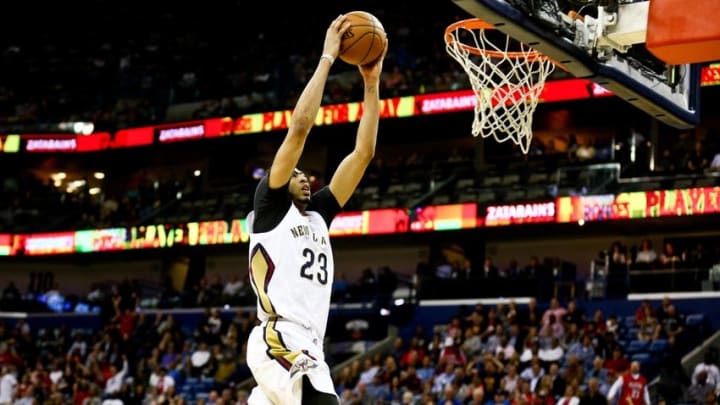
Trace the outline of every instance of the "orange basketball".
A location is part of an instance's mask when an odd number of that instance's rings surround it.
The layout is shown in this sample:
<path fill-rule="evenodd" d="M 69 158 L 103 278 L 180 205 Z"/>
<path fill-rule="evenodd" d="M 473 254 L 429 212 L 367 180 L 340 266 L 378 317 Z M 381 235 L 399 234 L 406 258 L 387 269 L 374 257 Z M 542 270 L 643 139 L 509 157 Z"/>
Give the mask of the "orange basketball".
<path fill-rule="evenodd" d="M 378 19 L 370 13 L 362 11 L 353 11 L 346 14 L 348 20 L 351 24 L 350 28 L 344 34 L 341 42 L 339 58 L 347 63 L 354 65 L 362 65 L 372 62 L 382 55 L 386 44 L 386 33 L 382 25 Z"/>

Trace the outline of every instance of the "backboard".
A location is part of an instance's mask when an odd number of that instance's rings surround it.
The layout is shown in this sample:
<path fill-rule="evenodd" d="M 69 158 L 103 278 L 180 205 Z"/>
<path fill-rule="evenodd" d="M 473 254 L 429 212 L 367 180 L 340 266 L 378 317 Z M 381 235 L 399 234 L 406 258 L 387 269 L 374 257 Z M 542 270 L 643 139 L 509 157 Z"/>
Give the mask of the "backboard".
<path fill-rule="evenodd" d="M 556 61 L 573 76 L 588 79 L 602 86 L 658 120 L 679 129 L 691 128 L 699 124 L 700 82 L 700 64 L 691 64 L 670 66 L 655 57 L 644 46 L 649 0 L 453 0 L 454 3 L 474 17 L 480 18 L 515 39 L 527 44 Z"/>

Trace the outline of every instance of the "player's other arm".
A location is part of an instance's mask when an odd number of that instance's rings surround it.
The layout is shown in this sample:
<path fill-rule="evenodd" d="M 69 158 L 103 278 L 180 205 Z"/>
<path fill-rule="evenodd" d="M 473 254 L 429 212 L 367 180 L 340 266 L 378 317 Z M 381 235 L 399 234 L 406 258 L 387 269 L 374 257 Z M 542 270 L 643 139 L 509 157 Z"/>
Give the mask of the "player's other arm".
<path fill-rule="evenodd" d="M 329 57 L 321 57 L 315 71 L 298 99 L 294 110 L 292 114 L 288 132 L 277 152 L 271 166 L 268 182 L 269 188 L 276 189 L 286 185 L 298 163 L 304 147 L 305 142 L 317 116 L 331 65 L 338 56 L 341 38 L 350 25 L 345 16 L 340 15 L 328 27 L 323 48 L 323 56 L 327 55 Z"/>
<path fill-rule="evenodd" d="M 363 111 L 356 135 L 356 141 L 354 149 L 339 165 L 330 182 L 329 187 L 341 207 L 345 205 L 358 185 L 374 155 L 379 123 L 379 112 L 380 108 L 379 87 L 383 61 L 387 48 L 387 42 L 382 56 L 375 61 L 359 67 L 364 83 Z"/>

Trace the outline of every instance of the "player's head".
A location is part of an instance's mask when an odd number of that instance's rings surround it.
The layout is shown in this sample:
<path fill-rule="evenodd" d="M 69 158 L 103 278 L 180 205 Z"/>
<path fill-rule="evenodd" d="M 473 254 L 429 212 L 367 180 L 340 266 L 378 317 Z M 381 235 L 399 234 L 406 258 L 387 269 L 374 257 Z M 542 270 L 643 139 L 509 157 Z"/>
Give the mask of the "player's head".
<path fill-rule="evenodd" d="M 311 193 L 309 180 L 305 173 L 296 168 L 294 169 L 288 186 L 290 195 L 295 203 L 304 206 L 310 203 Z"/>
<path fill-rule="evenodd" d="M 630 368 L 631 374 L 639 374 L 640 372 L 640 363 L 637 361 L 633 361 L 631 364 Z"/>

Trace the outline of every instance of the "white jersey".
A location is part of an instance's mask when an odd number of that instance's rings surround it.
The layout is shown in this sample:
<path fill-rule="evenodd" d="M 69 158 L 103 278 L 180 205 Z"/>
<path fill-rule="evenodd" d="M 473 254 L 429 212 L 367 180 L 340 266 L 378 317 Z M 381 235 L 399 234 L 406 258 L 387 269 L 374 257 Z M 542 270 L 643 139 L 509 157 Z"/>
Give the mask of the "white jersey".
<path fill-rule="evenodd" d="M 324 219 L 318 212 L 312 211 L 301 213 L 294 204 L 290 204 L 288 211 L 277 226 L 266 232 L 250 233 L 250 251 L 249 256 L 251 284 L 258 298 L 257 311 L 259 320 L 264 321 L 280 318 L 294 322 L 312 331 L 320 338 L 324 338 L 328 316 L 334 275 L 334 264 L 328 227 Z M 251 231 L 254 212 L 249 214 L 248 221 Z"/>

